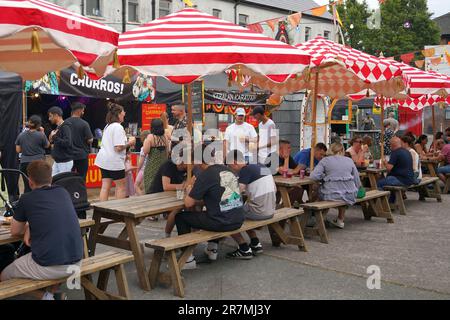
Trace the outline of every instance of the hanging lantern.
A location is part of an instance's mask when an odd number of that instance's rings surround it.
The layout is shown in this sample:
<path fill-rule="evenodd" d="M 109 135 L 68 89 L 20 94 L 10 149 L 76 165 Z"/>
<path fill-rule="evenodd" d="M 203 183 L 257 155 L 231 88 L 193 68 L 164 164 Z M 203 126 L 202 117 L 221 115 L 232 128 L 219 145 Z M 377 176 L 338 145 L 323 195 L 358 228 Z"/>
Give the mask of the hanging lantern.
<path fill-rule="evenodd" d="M 31 45 L 31 52 L 34 53 L 43 53 L 43 51 L 40 42 L 38 32 L 36 28 L 34 28 L 32 32 Z"/>
<path fill-rule="evenodd" d="M 117 50 L 115 50 L 113 58 L 113 67 L 116 69 L 120 68 L 120 65 L 118 57 Z"/>

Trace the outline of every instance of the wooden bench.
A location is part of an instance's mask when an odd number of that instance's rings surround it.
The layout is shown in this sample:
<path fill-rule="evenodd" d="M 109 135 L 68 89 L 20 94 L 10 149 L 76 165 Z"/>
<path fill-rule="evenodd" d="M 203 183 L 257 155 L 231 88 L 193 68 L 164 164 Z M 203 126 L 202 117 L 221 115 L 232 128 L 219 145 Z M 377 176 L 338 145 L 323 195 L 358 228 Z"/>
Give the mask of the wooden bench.
<path fill-rule="evenodd" d="M 154 249 L 154 253 L 150 268 L 148 275 L 151 287 L 155 288 L 158 279 L 168 278 L 166 274 L 160 272 L 160 268 L 161 262 L 165 253 L 167 255 L 171 284 L 173 285 L 175 295 L 183 298 L 185 293 L 180 271 L 193 252 L 197 244 L 230 236 L 234 234 L 243 232 L 265 226 L 270 226 L 275 232 L 280 239 L 282 243 L 297 245 L 301 251 L 307 251 L 300 225 L 296 217 L 303 213 L 302 209 L 286 208 L 280 208 L 271 219 L 259 221 L 252 221 L 246 220 L 239 230 L 228 232 L 213 232 L 201 230 L 186 234 L 170 238 L 159 239 L 146 242 L 145 246 Z M 289 220 L 290 234 L 286 234 L 279 222 Z M 179 249 L 183 250 L 181 255 L 178 259 L 175 252 Z"/>
<path fill-rule="evenodd" d="M 84 288 L 87 299 L 112 300 L 127 300 L 131 298 L 124 268 L 124 264 L 133 260 L 133 256 L 130 254 L 109 251 L 95 256 L 84 259 L 82 261 L 80 273 L 80 285 Z M 59 284 L 65 283 L 69 277 L 53 280 L 12 279 L 0 283 L 0 299 L 3 299 L 24 294 Z M 119 295 L 114 295 L 106 291 L 109 277 L 109 271 L 114 270 Z M 99 276 L 97 286 L 92 282 L 92 274 L 99 271 Z"/>
<path fill-rule="evenodd" d="M 427 198 L 435 198 L 438 202 L 442 202 L 439 185 L 439 178 L 435 177 L 424 177 L 419 184 L 406 187 L 407 186 L 385 186 L 384 189 L 394 193 L 395 197 L 395 202 L 391 205 L 391 209 L 398 210 L 401 215 L 406 215 L 406 209 L 403 198 L 403 193 L 407 191 L 407 190 L 418 191 L 419 195 L 419 200 L 423 201 Z M 433 191 L 428 189 L 428 185 L 433 185 Z"/>
<path fill-rule="evenodd" d="M 306 235 L 318 235 L 320 238 L 322 243 L 329 243 L 325 224 L 326 215 L 331 208 L 340 208 L 348 206 L 344 201 L 319 201 L 317 202 L 307 203 L 301 205 L 305 212 L 302 217 L 301 222 L 302 229 Z M 369 220 L 373 217 L 385 218 L 389 224 L 394 222 L 389 205 L 388 198 L 390 194 L 388 191 L 371 190 L 367 192 L 365 197 L 360 199 L 356 199 L 356 203 L 361 205 L 364 217 L 365 220 Z M 307 227 L 306 225 L 313 212 L 315 214 L 316 224 L 314 227 Z"/>

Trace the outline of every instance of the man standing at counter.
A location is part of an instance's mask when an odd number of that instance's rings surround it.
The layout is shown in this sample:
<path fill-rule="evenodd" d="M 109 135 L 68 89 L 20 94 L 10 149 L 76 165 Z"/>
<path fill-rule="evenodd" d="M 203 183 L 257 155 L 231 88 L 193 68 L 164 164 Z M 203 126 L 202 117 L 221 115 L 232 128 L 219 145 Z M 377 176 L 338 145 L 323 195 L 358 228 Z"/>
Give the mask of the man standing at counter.
<path fill-rule="evenodd" d="M 93 136 L 89 125 L 86 121 L 82 119 L 86 106 L 80 102 L 76 102 L 71 105 L 72 111 L 72 115 L 70 118 L 66 119 L 66 123 L 70 124 L 71 131 L 72 135 L 73 147 L 73 156 L 74 162 L 72 171 L 75 171 L 81 176 L 85 179 L 88 171 L 88 158 L 90 151 L 90 147 L 93 141 Z"/>
<path fill-rule="evenodd" d="M 174 124 L 172 133 L 171 142 L 171 149 L 173 150 L 174 146 L 178 144 L 179 142 L 183 140 L 183 135 L 187 135 L 182 131 L 186 130 L 187 124 L 187 122 L 185 106 L 181 104 L 177 105 L 173 105 L 172 108 L 172 114 L 173 116 L 176 120 Z"/>

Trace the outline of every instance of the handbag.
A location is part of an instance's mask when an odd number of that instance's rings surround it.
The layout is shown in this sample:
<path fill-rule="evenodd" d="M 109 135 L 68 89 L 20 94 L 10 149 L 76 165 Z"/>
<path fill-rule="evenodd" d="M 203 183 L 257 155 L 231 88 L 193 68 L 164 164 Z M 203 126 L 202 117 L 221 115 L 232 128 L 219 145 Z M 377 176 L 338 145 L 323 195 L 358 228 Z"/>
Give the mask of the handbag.
<path fill-rule="evenodd" d="M 360 199 L 365 197 L 366 196 L 366 192 L 365 188 L 361 186 L 358 190 L 357 194 L 357 198 Z"/>

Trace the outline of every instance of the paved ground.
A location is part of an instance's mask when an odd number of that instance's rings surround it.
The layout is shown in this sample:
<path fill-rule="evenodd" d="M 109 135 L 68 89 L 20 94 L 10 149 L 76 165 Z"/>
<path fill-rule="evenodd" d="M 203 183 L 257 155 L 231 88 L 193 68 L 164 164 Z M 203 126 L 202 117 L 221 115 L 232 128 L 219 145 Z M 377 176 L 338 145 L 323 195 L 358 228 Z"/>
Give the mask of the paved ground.
<path fill-rule="evenodd" d="M 224 254 L 235 247 L 230 238 L 221 243 L 219 260 L 213 263 L 206 262 L 202 253 L 203 245 L 197 248 L 195 253 L 199 263 L 197 270 L 183 271 L 187 299 L 450 299 L 450 195 L 444 195 L 442 204 L 432 200 L 419 203 L 417 194 L 408 192 L 407 209 L 408 216 L 394 215 L 395 224 L 387 224 L 384 220 L 375 218 L 370 221 L 364 221 L 359 207 L 348 209 L 345 230 L 328 229 L 330 241 L 329 245 L 320 243 L 317 238 L 307 240 L 309 252 L 300 252 L 293 246 L 277 248 L 272 247 L 266 229 L 260 233 L 265 253 L 249 261 L 233 261 L 225 258 Z M 138 287 L 137 276 L 133 264 L 128 264 L 126 268 L 133 299 L 176 299 L 171 288 L 159 287 L 150 292 L 144 292 Z M 164 221 L 155 222 L 145 221 L 138 229 L 141 239 L 162 238 Z M 368 275 L 367 268 L 372 265 L 379 266 L 381 273 L 381 290 L 369 290 L 366 284 Z M 69 292 L 69 298 L 74 299 L 83 298 L 81 291 Z M 148 267 L 152 254 L 152 250 L 146 248 L 145 253 Z M 109 232 L 118 234 L 120 227 L 115 225 Z M 101 252 L 110 248 L 99 245 L 97 251 Z"/>

